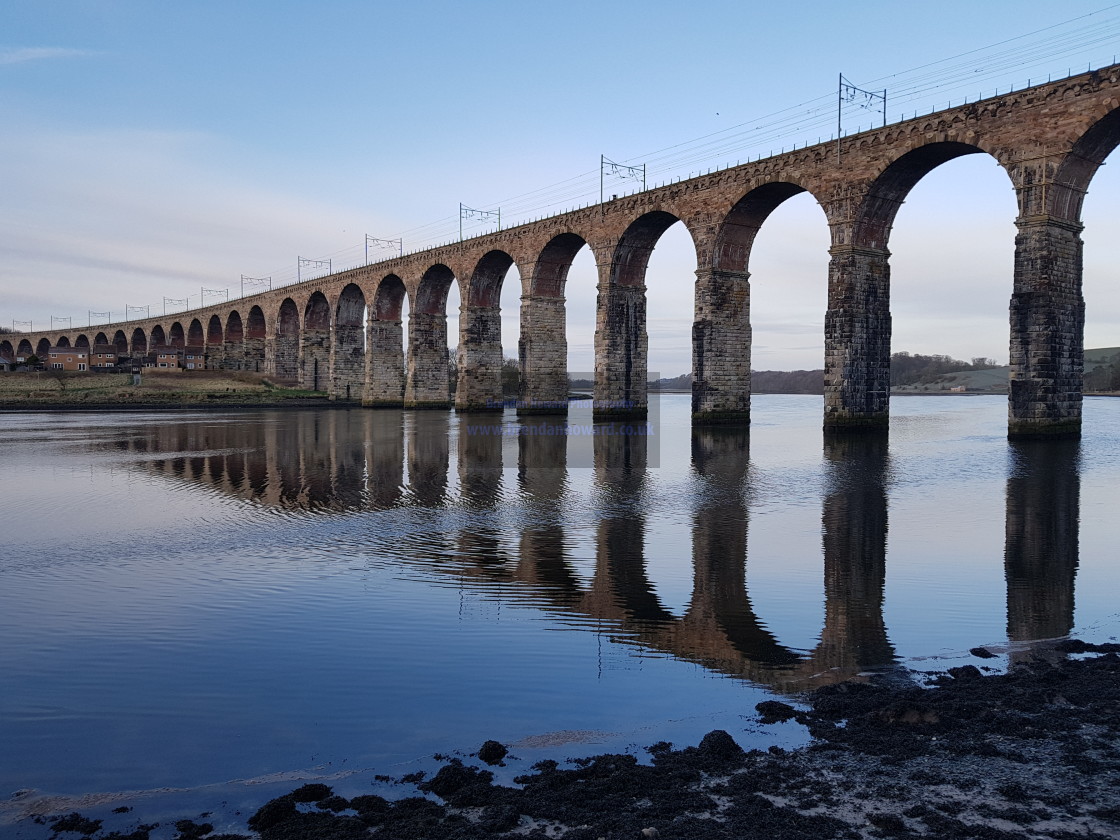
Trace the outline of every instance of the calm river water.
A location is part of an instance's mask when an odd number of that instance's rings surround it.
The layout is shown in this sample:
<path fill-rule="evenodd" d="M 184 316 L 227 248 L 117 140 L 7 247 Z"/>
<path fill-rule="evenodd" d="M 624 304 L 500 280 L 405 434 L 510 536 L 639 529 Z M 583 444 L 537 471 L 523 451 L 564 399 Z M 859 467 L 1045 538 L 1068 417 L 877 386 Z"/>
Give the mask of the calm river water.
<path fill-rule="evenodd" d="M 358 410 L 6 415 L 0 449 L 4 494 L 0 555 L 0 798 L 20 788 L 64 795 L 173 788 L 229 799 L 235 787 L 327 776 L 344 795 L 369 790 L 373 773 L 401 774 L 443 752 L 475 750 L 488 737 L 512 745 L 524 768 L 540 758 L 634 748 L 663 739 L 686 745 L 713 728 L 726 728 L 745 746 L 798 742 L 798 727 L 760 727 L 752 717 L 758 701 L 879 669 L 940 669 L 969 659 L 968 648 L 989 644 L 1000 668 L 1036 641 L 1072 633 L 1100 642 L 1118 634 L 1120 399 L 1087 399 L 1082 442 L 1007 443 L 1005 398 L 895 398 L 890 439 L 824 440 L 820 397 L 758 396 L 751 429 L 690 430 L 687 396 L 663 396 L 654 436 L 556 434 L 555 419 L 519 433 L 517 418 Z M 581 404 L 569 422 L 590 422 Z"/>

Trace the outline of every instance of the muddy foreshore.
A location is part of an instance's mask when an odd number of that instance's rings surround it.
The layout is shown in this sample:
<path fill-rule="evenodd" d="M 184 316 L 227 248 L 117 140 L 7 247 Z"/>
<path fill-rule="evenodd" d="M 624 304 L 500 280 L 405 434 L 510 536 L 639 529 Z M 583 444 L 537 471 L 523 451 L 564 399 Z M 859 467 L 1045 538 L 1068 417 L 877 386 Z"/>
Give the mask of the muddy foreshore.
<path fill-rule="evenodd" d="M 893 677 L 826 687 L 801 697 L 796 707 L 772 700 L 758 705 L 756 712 L 765 723 L 793 718 L 807 727 L 815 741 L 801 750 L 743 751 L 726 731 L 711 731 L 698 745 L 677 750 L 665 742 L 648 747 L 652 764 L 639 763 L 633 755 L 603 755 L 566 763 L 541 761 L 513 787 L 498 785 L 485 764 L 497 765 L 507 756 L 503 746 L 491 741 L 471 757 L 445 759 L 435 775 L 414 774 L 393 780 L 415 794 L 393 801 L 371 794 L 345 799 L 323 784 L 308 784 L 264 804 L 239 828 L 216 833 L 205 817 L 140 826 L 121 808 L 120 822 L 90 819 L 80 814 L 26 816 L 21 825 L 36 824 L 44 837 L 120 840 L 259 838 L 273 840 L 385 838 L 459 840 L 524 837 L 575 840 L 650 838 L 765 840 L 896 837 L 1079 840 L 1120 837 L 1120 644 L 1092 645 L 1070 639 L 1049 649 L 1053 657 L 1013 664 L 1006 673 L 989 673 L 971 664 L 936 675 L 914 673 L 912 681 Z M 992 654 L 974 649 L 980 667 Z"/>

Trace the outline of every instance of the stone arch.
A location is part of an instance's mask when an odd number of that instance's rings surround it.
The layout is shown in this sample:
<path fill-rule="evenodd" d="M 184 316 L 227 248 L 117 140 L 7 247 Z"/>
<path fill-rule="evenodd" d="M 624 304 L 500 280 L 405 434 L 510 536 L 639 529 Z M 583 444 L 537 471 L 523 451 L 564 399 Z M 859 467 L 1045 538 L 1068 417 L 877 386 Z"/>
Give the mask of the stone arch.
<path fill-rule="evenodd" d="M 20 340 L 17 349 L 17 355 L 25 359 L 34 354 L 33 347 L 30 341 L 27 338 Z"/>
<path fill-rule="evenodd" d="M 146 355 L 148 348 L 148 339 L 143 329 L 137 326 L 132 333 L 130 348 L 133 355 Z"/>
<path fill-rule="evenodd" d="M 150 349 L 153 351 L 166 346 L 166 336 L 162 326 L 156 325 L 150 330 Z"/>
<path fill-rule="evenodd" d="M 899 156 L 880 173 L 865 193 L 855 213 L 855 221 L 851 231 L 850 244 L 857 248 L 883 250 L 887 248 L 891 228 L 898 211 L 907 195 L 919 181 L 934 169 L 951 160 L 965 155 L 989 153 L 979 146 L 954 140 L 946 140 L 921 145 Z"/>
<path fill-rule="evenodd" d="M 193 318 L 189 324 L 186 335 L 186 343 L 189 348 L 202 348 L 205 344 L 205 333 L 201 321 L 197 318 Z"/>
<path fill-rule="evenodd" d="M 889 252 L 887 248 L 892 224 L 907 194 L 925 176 L 940 165 L 961 156 L 987 153 L 981 147 L 952 138 L 918 145 L 892 160 L 864 191 L 850 224 L 834 224 L 828 285 L 829 299 L 825 322 L 825 425 L 834 428 L 887 427 L 889 412 L 891 333 Z"/>
<path fill-rule="evenodd" d="M 447 408 L 450 402 L 450 381 L 448 359 L 446 302 L 449 290 L 456 279 L 451 269 L 443 264 L 436 264 L 425 271 L 410 302 L 407 371 L 405 406 L 420 408 Z"/>
<path fill-rule="evenodd" d="M 752 333 L 750 313 L 749 259 L 756 237 L 764 222 L 785 201 L 807 191 L 802 185 L 788 181 L 773 181 L 754 187 L 736 202 L 718 227 L 709 258 L 710 264 L 698 268 L 695 295 L 695 318 L 692 331 L 693 419 L 699 423 L 750 422 L 750 375 Z"/>
<path fill-rule="evenodd" d="M 227 315 L 224 332 L 222 368 L 229 370 L 243 370 L 245 358 L 244 349 L 244 324 L 240 314 L 237 310 L 233 310 Z"/>
<path fill-rule="evenodd" d="M 101 347 L 109 345 L 109 340 L 107 336 L 104 332 L 100 332 L 95 335 L 93 342 L 94 346 Z"/>
<path fill-rule="evenodd" d="M 254 305 L 249 309 L 244 326 L 243 351 L 244 365 L 245 369 L 260 372 L 264 366 L 266 357 L 266 346 L 267 326 L 263 309 L 258 305 Z"/>
<path fill-rule="evenodd" d="M 7 363 L 14 362 L 14 348 L 11 342 L 5 339 L 6 340 L 0 341 L 0 354 Z"/>
<path fill-rule="evenodd" d="M 75 348 L 84 348 L 88 349 L 90 346 L 90 340 L 86 334 L 79 334 L 75 340 L 74 344 Z"/>
<path fill-rule="evenodd" d="M 274 364 L 275 374 L 278 378 L 294 382 L 299 379 L 300 333 L 300 318 L 297 304 L 290 298 L 285 298 L 280 305 L 277 318 L 277 331 L 274 354 Z"/>
<path fill-rule="evenodd" d="M 574 232 L 566 232 L 554 236 L 543 248 L 523 280 L 523 292 L 518 349 L 521 382 L 518 398 L 518 412 L 526 414 L 565 414 L 568 406 L 568 386 L 565 288 L 569 271 L 576 256 L 588 243 L 584 237 Z"/>
<path fill-rule="evenodd" d="M 334 339 L 330 346 L 331 397 L 337 399 L 361 399 L 365 369 L 365 336 L 366 298 L 361 288 L 353 283 L 349 283 L 340 291 L 335 310 L 335 320 Z"/>
<path fill-rule="evenodd" d="M 118 356 L 125 356 L 129 354 L 129 345 L 127 337 L 123 330 L 117 330 L 114 334 L 112 344 L 117 352 Z"/>
<path fill-rule="evenodd" d="M 612 250 L 605 285 L 601 281 L 596 322 L 595 347 L 596 378 L 594 412 L 598 415 L 645 416 L 647 411 L 648 337 L 646 327 L 645 275 L 650 256 L 658 240 L 680 218 L 663 210 L 655 210 L 646 213 L 630 223 Z"/>
<path fill-rule="evenodd" d="M 168 338 L 169 346 L 175 349 L 184 349 L 186 345 L 185 331 L 181 322 L 175 321 L 169 329 Z"/>
<path fill-rule="evenodd" d="M 1094 176 L 1106 159 L 1120 144 L 1120 107 L 1107 112 L 1074 141 L 1072 147 L 1059 166 L 1047 195 L 1048 203 L 1039 210 L 1067 222 L 1080 223 L 1084 197 Z"/>
<path fill-rule="evenodd" d="M 70 340 L 67 336 L 63 335 L 58 338 L 55 346 L 62 348 L 70 348 L 71 344 Z"/>
<path fill-rule="evenodd" d="M 402 321 L 404 303 L 407 293 L 403 281 L 394 273 L 381 279 L 377 284 L 367 327 L 367 392 L 364 396 L 364 403 L 369 406 L 396 407 L 403 405 L 405 385 L 405 374 Z"/>
<path fill-rule="evenodd" d="M 300 387 L 308 390 L 327 390 L 329 378 L 331 308 L 324 294 L 317 290 L 310 296 L 304 310 L 304 324 L 301 339 L 301 362 Z"/>
<path fill-rule="evenodd" d="M 458 369 L 458 385 L 456 395 L 456 408 L 462 410 L 501 410 L 503 403 L 501 376 L 503 358 L 502 351 L 500 296 L 503 282 L 509 270 L 514 264 L 514 259 L 505 251 L 495 250 L 487 253 L 479 260 L 470 278 L 460 309 Z"/>
<path fill-rule="evenodd" d="M 38 342 L 35 355 L 40 359 L 41 363 L 46 363 L 51 345 L 50 340 L 44 337 Z"/>

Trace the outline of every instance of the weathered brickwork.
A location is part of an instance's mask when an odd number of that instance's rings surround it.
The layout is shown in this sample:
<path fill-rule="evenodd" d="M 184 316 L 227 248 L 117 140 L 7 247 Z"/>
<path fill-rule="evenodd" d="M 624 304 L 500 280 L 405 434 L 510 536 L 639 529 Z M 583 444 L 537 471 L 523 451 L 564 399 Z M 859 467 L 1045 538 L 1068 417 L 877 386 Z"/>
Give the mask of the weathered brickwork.
<path fill-rule="evenodd" d="M 749 259 L 756 233 L 771 212 L 791 196 L 807 191 L 819 202 L 832 234 L 826 343 L 824 425 L 836 428 L 874 428 L 887 423 L 890 326 L 888 245 L 893 218 L 912 187 L 934 168 L 962 154 L 989 154 L 1003 169 L 1020 205 L 1014 278 L 1009 278 L 1011 383 L 1009 433 L 1013 436 L 1078 434 L 1081 414 L 1082 321 L 1080 216 L 1083 196 L 1100 164 L 1120 142 L 1120 68 L 1114 66 L 855 134 L 842 140 L 810 146 L 501 231 L 175 316 L 93 327 L 90 334 L 120 329 L 133 350 L 164 345 L 173 328 L 197 334 L 192 318 L 205 327 L 209 367 L 263 369 L 345 399 L 344 388 L 368 405 L 396 405 L 398 357 L 389 332 L 367 341 L 357 368 L 353 352 L 354 307 L 369 308 L 380 322 L 402 322 L 401 300 L 410 302 L 405 404 L 446 407 L 446 290 L 455 282 L 465 306 L 460 348 L 461 408 L 477 408 L 500 396 L 500 348 L 495 338 L 500 290 L 509 267 L 517 265 L 523 283 L 520 346 L 523 411 L 538 410 L 531 403 L 562 403 L 567 390 L 564 287 L 570 262 L 584 246 L 592 251 L 600 274 L 596 321 L 596 398 L 600 412 L 642 413 L 646 405 L 647 340 L 644 278 L 649 255 L 663 231 L 679 220 L 688 228 L 697 252 L 694 423 L 749 418 L 750 360 Z M 12 335 L 13 347 L 26 340 L 37 350 L 78 339 L 76 330 Z"/>
<path fill-rule="evenodd" d="M 391 321 L 370 319 L 368 326 L 365 382 L 367 387 L 362 403 L 369 407 L 400 407 L 404 405 L 405 382 L 405 367 L 402 324 L 400 320 Z"/>
<path fill-rule="evenodd" d="M 503 406 L 501 378 L 502 354 L 500 309 L 493 307 L 462 306 L 460 310 L 460 326 L 459 357 L 457 362 L 458 378 L 455 406 L 457 410 L 483 411 L 501 410 Z"/>
<path fill-rule="evenodd" d="M 692 331 L 693 371 L 692 409 L 694 421 L 704 423 L 733 422 L 748 422 L 750 415 L 750 395 L 751 329 L 749 317 L 749 273 L 708 269 L 698 272 L 695 294 L 695 318 Z"/>
<path fill-rule="evenodd" d="M 536 295 L 522 296 L 520 315 L 521 326 L 518 350 L 521 373 L 518 407 L 518 414 L 562 415 L 567 413 L 569 386 L 567 372 L 566 312 L 564 298 Z"/>
<path fill-rule="evenodd" d="M 405 395 L 405 406 L 409 408 L 451 408 L 450 391 L 450 377 L 447 338 L 446 315 L 414 312 L 410 317 L 409 341 Z"/>

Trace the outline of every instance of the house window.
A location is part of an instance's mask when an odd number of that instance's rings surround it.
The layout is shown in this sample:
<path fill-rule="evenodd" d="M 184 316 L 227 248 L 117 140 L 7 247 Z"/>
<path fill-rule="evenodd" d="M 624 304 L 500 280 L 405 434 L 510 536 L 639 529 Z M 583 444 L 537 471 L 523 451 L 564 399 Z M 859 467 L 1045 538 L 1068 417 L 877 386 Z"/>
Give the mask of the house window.
<path fill-rule="evenodd" d="M 64 367 L 62 363 L 52 363 L 52 368 L 55 369 L 60 370 Z"/>
<path fill-rule="evenodd" d="M 87 367 L 85 363 L 79 363 L 78 366 L 78 370 L 81 371 L 86 371 Z"/>

